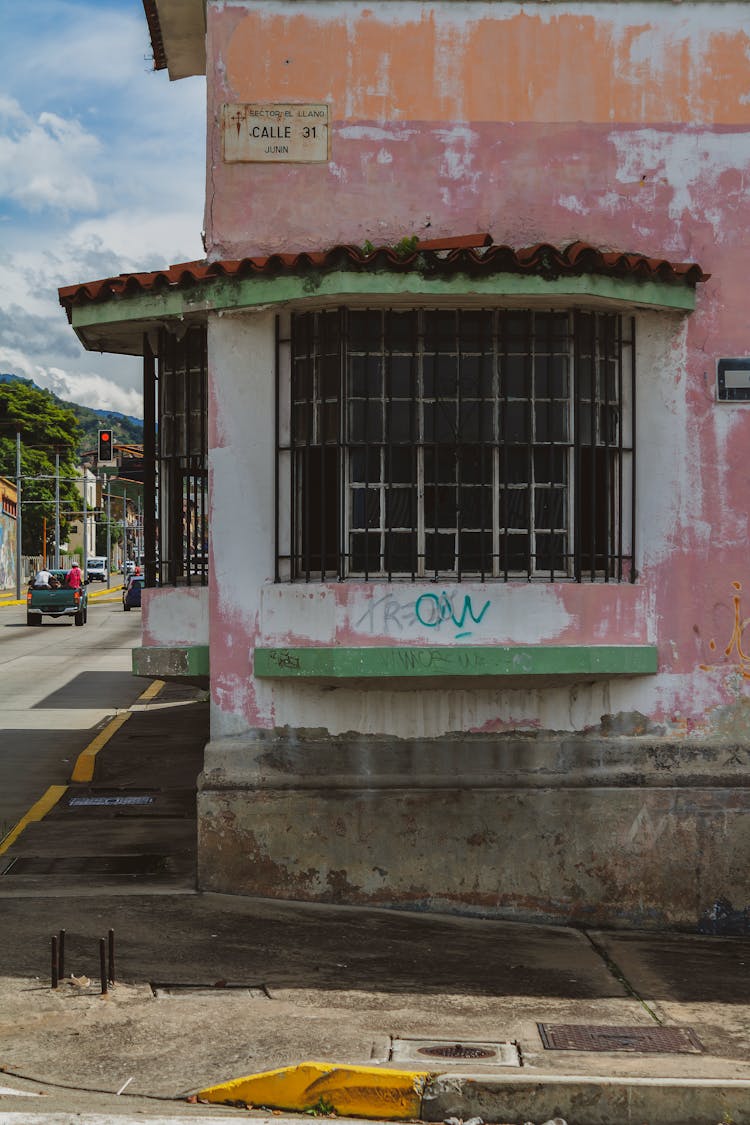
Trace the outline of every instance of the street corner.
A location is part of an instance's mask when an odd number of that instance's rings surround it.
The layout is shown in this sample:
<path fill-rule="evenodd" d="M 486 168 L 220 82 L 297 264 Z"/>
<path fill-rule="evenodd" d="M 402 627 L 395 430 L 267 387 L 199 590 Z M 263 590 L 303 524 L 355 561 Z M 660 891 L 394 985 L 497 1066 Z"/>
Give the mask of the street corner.
<path fill-rule="evenodd" d="M 235 1104 L 296 1112 L 310 1112 L 384 1120 L 408 1120 L 420 1117 L 423 1091 L 431 1075 L 426 1071 L 392 1070 L 375 1067 L 313 1062 L 304 1062 L 297 1065 L 230 1080 L 201 1090 L 197 1095 L 198 1101 L 222 1104 Z"/>

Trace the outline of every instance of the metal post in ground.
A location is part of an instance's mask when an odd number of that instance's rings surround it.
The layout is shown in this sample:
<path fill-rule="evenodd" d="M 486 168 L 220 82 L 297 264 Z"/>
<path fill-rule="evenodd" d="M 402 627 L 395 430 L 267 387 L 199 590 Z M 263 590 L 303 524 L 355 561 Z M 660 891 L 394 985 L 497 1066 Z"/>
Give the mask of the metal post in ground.
<path fill-rule="evenodd" d="M 58 986 L 59 976 L 58 941 L 57 935 L 53 935 L 51 939 L 51 988 L 55 990 Z"/>
<path fill-rule="evenodd" d="M 100 964 L 101 992 L 103 995 L 108 993 L 108 982 L 106 964 L 106 943 L 104 938 L 101 938 L 99 942 Z"/>

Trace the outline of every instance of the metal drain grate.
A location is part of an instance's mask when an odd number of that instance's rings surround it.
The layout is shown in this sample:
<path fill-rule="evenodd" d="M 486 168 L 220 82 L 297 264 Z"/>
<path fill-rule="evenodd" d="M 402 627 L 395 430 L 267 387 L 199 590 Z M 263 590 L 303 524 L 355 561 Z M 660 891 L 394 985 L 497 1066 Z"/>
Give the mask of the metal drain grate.
<path fill-rule="evenodd" d="M 665 1027 L 573 1025 L 567 1024 L 557 1025 L 538 1023 L 538 1028 L 544 1047 L 551 1050 L 604 1051 L 626 1051 L 636 1053 L 701 1053 L 704 1049 L 693 1030 L 686 1027 Z"/>
<path fill-rule="evenodd" d="M 419 1054 L 448 1060 L 481 1059 L 493 1059 L 497 1057 L 497 1053 L 494 1049 L 490 1049 L 462 1044 L 416 1048 Z"/>
<path fill-rule="evenodd" d="M 107 807 L 130 806 L 144 806 L 154 803 L 154 797 L 147 795 L 133 795 L 131 796 L 85 796 L 71 797 L 68 803 L 68 807 L 77 807 L 100 806 Z"/>
<path fill-rule="evenodd" d="M 169 868 L 169 857 L 162 855 L 134 855 L 128 856 L 68 857 L 43 858 L 39 857 L 17 857 L 10 860 L 0 872 L 0 875 L 76 875 L 95 876 L 116 875 L 131 876 L 165 874 Z"/>
<path fill-rule="evenodd" d="M 520 1055 L 517 1044 L 511 1042 L 463 1041 L 456 1040 L 393 1038 L 388 1060 L 399 1062 L 420 1062 L 424 1064 L 426 1059 L 435 1059 L 446 1065 L 467 1064 L 483 1067 L 517 1067 L 521 1065 Z"/>

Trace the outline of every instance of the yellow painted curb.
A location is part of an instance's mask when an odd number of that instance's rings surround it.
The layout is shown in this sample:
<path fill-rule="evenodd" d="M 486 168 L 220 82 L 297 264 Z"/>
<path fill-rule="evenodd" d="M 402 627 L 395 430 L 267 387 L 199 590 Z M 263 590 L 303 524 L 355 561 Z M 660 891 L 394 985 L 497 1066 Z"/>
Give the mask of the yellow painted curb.
<path fill-rule="evenodd" d="M 390 1070 L 375 1067 L 351 1066 L 314 1062 L 305 1062 L 298 1065 L 236 1079 L 201 1090 L 197 1096 L 202 1100 L 217 1103 L 238 1102 L 280 1110 L 302 1112 L 317 1109 L 323 1114 L 328 1110 L 342 1116 L 397 1120 L 418 1118 L 421 1110 L 421 1096 L 430 1072 Z"/>
<path fill-rule="evenodd" d="M 18 822 L 12 830 L 0 841 L 0 854 L 5 853 L 30 823 L 41 821 L 60 799 L 67 790 L 68 786 L 51 786 L 45 793 Z"/>
<path fill-rule="evenodd" d="M 130 717 L 131 712 L 128 712 L 115 716 L 84 750 L 80 752 L 71 775 L 71 782 L 88 782 L 93 780 L 95 758 L 98 753 L 111 738 Z"/>

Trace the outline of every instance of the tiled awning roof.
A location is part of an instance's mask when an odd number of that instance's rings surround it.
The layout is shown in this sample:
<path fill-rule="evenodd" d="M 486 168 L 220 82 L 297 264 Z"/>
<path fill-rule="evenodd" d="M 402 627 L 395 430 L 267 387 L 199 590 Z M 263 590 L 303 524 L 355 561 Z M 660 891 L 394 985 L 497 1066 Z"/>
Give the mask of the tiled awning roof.
<path fill-rule="evenodd" d="M 531 274 L 551 279 L 568 275 L 596 274 L 613 277 L 680 283 L 693 287 L 709 277 L 697 263 L 676 263 L 635 253 L 602 250 L 583 242 L 575 242 L 562 249 L 544 242 L 518 250 L 505 245 L 494 245 L 489 235 L 479 234 L 417 242 L 414 247 L 409 239 L 395 247 L 363 248 L 351 245 L 339 245 L 327 250 L 284 253 L 231 260 L 194 261 L 147 273 L 132 273 L 59 288 L 59 298 L 70 319 L 72 308 L 86 304 L 171 289 L 187 289 L 219 280 L 262 275 L 269 277 L 296 274 L 323 273 L 334 269 L 364 272 L 418 272 L 426 276 L 466 274 L 474 277 L 498 273 Z"/>
<path fill-rule="evenodd" d="M 166 69 L 167 65 L 166 55 L 157 7 L 154 0 L 142 0 L 152 46 L 154 70 Z"/>

